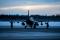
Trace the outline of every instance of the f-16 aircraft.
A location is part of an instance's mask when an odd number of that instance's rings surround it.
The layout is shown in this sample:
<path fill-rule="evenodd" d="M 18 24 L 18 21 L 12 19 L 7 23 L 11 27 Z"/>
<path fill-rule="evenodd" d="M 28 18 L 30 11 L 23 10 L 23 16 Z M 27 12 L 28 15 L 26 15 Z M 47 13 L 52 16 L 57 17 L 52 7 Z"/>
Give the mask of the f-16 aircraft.
<path fill-rule="evenodd" d="M 28 27 L 34 28 L 35 29 L 37 25 L 38 27 L 38 22 L 41 22 L 41 25 L 43 25 L 42 21 L 43 23 L 44 21 L 48 30 L 49 24 L 48 22 L 53 21 L 60 21 L 60 16 L 38 16 L 40 15 L 36 16 L 38 15 L 33 16 L 35 15 L 31 16 L 33 15 L 29 16 L 29 9 L 28 11 L 28 16 L 24 16 L 16 15 L 0 15 L 0 21 L 9 21 L 11 24 L 11 28 L 13 28 L 13 22 L 17 21 L 19 23 L 20 20 L 22 23 L 22 25 L 24 25 L 26 30 L 27 26 Z"/>
<path fill-rule="evenodd" d="M 29 14 L 29 9 L 28 11 L 28 16 L 27 21 L 26 19 L 24 24 L 24 22 L 21 24 L 25 25 L 25 30 L 26 28 L 27 27 L 36 28 L 37 25 L 38 27 L 38 23 L 32 18 L 34 17 L 30 17 Z"/>

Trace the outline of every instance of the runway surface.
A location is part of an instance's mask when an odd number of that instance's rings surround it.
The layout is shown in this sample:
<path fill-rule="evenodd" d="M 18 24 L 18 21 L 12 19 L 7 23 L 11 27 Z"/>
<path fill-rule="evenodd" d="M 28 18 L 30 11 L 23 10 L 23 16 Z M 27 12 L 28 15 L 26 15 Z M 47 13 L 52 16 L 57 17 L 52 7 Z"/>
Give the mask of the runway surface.
<path fill-rule="evenodd" d="M 36 40 L 34 39 L 38 40 L 37 39 L 41 40 L 39 39 L 43 40 L 47 39 L 45 40 L 52 40 L 50 39 L 54 40 L 52 39 L 57 40 L 58 39 L 59 40 L 60 38 L 60 29 L 58 28 L 51 28 L 47 29 L 43 28 L 32 29 L 28 28 L 27 29 L 21 28 L 16 28 L 12 29 L 8 28 L 0 28 L 0 38 L 1 40 L 5 39 L 3 40 L 13 39 L 17 39 L 15 40 L 20 39 L 22 40 L 27 39 L 25 40 L 32 39 Z"/>

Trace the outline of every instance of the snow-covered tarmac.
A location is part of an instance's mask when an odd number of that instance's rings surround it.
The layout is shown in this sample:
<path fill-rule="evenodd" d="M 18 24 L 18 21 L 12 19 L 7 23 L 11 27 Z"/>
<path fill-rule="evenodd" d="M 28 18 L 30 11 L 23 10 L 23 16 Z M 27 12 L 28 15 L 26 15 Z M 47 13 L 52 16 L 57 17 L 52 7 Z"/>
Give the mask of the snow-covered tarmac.
<path fill-rule="evenodd" d="M 35 31 L 34 32 L 29 31 L 29 32 L 26 32 L 26 30 L 24 28 L 25 32 L 22 32 L 22 31 L 19 32 L 19 31 L 17 31 L 15 30 L 15 31 L 10 31 L 8 32 L 6 31 L 6 32 L 0 32 L 0 39 L 60 39 L 60 32 L 41 32 L 41 31 L 40 32 L 38 31 L 38 32 L 35 32 Z M 14 30 L 14 29 L 13 29 Z M 22 30 L 22 29 L 21 30 Z M 28 30 L 28 29 L 27 30 Z"/>

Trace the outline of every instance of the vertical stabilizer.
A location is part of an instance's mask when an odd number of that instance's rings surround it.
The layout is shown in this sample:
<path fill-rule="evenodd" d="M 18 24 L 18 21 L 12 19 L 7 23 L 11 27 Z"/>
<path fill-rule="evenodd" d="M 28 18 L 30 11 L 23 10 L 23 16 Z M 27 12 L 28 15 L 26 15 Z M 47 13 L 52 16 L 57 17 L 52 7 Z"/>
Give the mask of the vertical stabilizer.
<path fill-rule="evenodd" d="M 29 9 L 28 11 L 28 21 L 29 19 Z"/>

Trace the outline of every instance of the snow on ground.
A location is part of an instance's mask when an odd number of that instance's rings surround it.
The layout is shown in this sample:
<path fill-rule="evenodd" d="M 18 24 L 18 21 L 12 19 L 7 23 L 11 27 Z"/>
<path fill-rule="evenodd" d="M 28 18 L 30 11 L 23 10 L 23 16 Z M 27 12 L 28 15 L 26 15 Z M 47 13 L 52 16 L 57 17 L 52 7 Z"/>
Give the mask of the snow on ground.
<path fill-rule="evenodd" d="M 43 38 L 47 39 L 45 38 L 50 39 L 52 39 L 50 38 L 55 39 L 56 39 L 60 38 L 60 32 L 56 33 L 58 32 L 0 32 L 0 39 L 36 39 L 40 38 L 45 39 Z M 4 22 L 0 22 L 0 28 L 10 28 L 10 23 L 9 22 L 5 22 L 4 24 Z M 49 27 L 54 28 L 60 28 L 60 24 L 59 26 L 60 22 L 55 22 L 57 23 L 53 22 L 52 22 L 48 24 L 51 26 Z M 16 23 L 15 21 L 14 26 L 14 28 L 22 28 L 20 27 L 25 28 L 21 25 L 21 21 L 20 23 Z M 45 25 L 46 26 L 44 23 L 44 21 L 43 23 L 44 25 L 43 26 Z M 41 26 L 40 23 L 39 25 Z M 1 30 L 0 29 L 0 31 L 1 31 Z"/>
<path fill-rule="evenodd" d="M 56 39 L 60 38 L 60 33 L 52 33 L 40 32 L 19 32 L 15 33 L 0 33 L 0 39 Z"/>
<path fill-rule="evenodd" d="M 60 36 L 60 33 L 53 33 L 41 32 L 19 32 L 15 33 L 11 32 L 13 33 L 0 33 L 0 38 L 2 36 L 6 36 L 4 37 L 9 36 L 14 36 L 12 37 L 17 36 Z"/>

